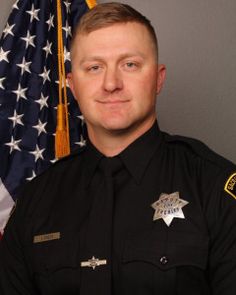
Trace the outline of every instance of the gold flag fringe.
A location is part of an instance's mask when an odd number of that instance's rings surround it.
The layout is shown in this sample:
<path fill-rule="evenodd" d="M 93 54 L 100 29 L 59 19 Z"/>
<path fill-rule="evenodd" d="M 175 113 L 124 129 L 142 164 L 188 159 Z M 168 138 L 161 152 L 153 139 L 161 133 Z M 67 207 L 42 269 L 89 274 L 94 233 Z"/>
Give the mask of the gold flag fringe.
<path fill-rule="evenodd" d="M 58 62 L 59 84 L 58 88 L 59 92 L 59 103 L 57 109 L 57 123 L 55 141 L 55 154 L 56 158 L 60 158 L 70 154 L 70 144 L 69 131 L 68 108 L 68 102 L 66 86 L 66 79 L 64 59 L 63 34 L 62 36 L 62 15 L 61 0 L 57 0 L 57 26 L 58 48 Z"/>
<path fill-rule="evenodd" d="M 62 29 L 62 15 L 61 0 L 57 0 L 57 27 L 58 49 L 58 62 L 59 84 L 58 88 L 59 92 L 59 103 L 57 109 L 57 123 L 55 141 L 55 154 L 56 158 L 61 158 L 70 154 L 70 141 L 69 130 L 68 107 L 68 102 L 66 86 L 66 79 L 64 59 L 64 51 Z M 96 0 L 85 0 L 90 10 L 97 5 Z"/>

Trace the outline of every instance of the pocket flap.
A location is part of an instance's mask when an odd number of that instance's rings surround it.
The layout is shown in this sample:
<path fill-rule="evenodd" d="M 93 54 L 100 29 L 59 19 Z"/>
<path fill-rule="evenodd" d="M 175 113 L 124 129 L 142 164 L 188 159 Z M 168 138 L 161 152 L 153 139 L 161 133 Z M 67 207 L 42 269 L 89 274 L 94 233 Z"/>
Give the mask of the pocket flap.
<path fill-rule="evenodd" d="M 199 268 L 204 270 L 206 268 L 208 256 L 208 237 L 199 234 L 195 234 L 182 232 L 176 232 L 169 234 L 166 241 L 160 240 L 160 242 L 157 238 L 157 232 L 152 239 L 144 240 L 142 239 L 139 241 L 136 236 L 135 239 L 130 239 L 126 240 L 123 255 L 122 262 L 125 263 L 138 262 L 143 262 L 152 264 L 158 267 L 162 270 L 180 266 L 195 266 Z"/>
<path fill-rule="evenodd" d="M 77 267 L 78 263 L 79 240 L 76 237 L 76 235 L 68 234 L 62 234 L 60 239 L 41 242 L 39 243 L 34 243 L 29 247 L 29 251 L 31 258 L 33 268 L 33 272 L 49 272 L 47 271 L 53 272 L 63 268 L 73 268 Z"/>

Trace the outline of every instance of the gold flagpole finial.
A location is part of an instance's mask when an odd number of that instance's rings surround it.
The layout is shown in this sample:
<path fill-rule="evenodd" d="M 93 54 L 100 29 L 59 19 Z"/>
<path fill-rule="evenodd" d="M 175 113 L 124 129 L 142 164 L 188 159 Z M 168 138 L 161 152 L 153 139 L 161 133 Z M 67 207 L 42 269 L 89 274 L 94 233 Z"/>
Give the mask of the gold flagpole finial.
<path fill-rule="evenodd" d="M 97 4 L 96 0 L 86 0 L 87 6 L 88 4 L 89 9 L 91 9 L 97 5 Z"/>

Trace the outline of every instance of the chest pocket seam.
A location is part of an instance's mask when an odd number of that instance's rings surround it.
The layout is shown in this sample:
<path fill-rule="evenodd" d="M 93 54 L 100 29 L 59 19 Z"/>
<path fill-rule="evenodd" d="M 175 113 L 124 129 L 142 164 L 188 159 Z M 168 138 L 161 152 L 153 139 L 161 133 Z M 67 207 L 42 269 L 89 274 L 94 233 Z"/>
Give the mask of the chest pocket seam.
<path fill-rule="evenodd" d="M 122 263 L 125 264 L 135 262 L 142 262 L 151 264 L 158 267 L 159 269 L 164 270 L 180 266 L 194 266 L 199 268 L 205 270 L 207 266 L 208 252 L 208 237 L 204 235 L 180 232 L 175 232 L 172 236 L 171 233 L 168 237 L 168 241 L 159 240 L 156 232 L 152 240 L 150 235 L 148 240 L 139 242 L 137 238 L 133 239 L 126 240 L 123 253 L 122 259 Z"/>

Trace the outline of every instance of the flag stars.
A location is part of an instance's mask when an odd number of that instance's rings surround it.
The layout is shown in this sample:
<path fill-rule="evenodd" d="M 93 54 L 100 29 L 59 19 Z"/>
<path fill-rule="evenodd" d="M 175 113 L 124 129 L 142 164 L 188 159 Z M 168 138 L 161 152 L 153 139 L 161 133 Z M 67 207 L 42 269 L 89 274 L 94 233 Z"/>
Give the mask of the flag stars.
<path fill-rule="evenodd" d="M 30 16 L 30 22 L 31 22 L 35 19 L 39 21 L 38 14 L 40 10 L 41 9 L 36 9 L 34 8 L 34 4 L 32 4 L 31 10 L 26 11 L 26 14 L 27 12 Z"/>
<path fill-rule="evenodd" d="M 12 135 L 11 140 L 10 142 L 5 144 L 6 145 L 10 147 L 10 154 L 15 150 L 21 151 L 20 147 L 19 149 L 19 143 L 23 140 L 15 140 L 13 137 Z"/>
<path fill-rule="evenodd" d="M 29 89 L 27 88 L 22 88 L 20 84 L 18 84 L 18 89 L 14 91 L 11 91 L 17 95 L 17 103 L 21 97 L 22 98 L 26 100 L 27 100 L 26 95 L 25 97 L 25 92 Z"/>
<path fill-rule="evenodd" d="M 67 109 L 69 107 L 70 103 L 71 102 L 67 102 Z M 57 110 L 58 108 L 58 106 L 55 106 L 54 109 Z M 69 111 L 68 114 L 69 115 L 70 115 Z M 55 135 L 54 133 L 53 135 Z"/>
<path fill-rule="evenodd" d="M 66 22 L 66 26 L 61 28 L 63 28 L 63 29 L 66 33 L 66 38 L 68 38 L 68 36 L 72 36 L 71 29 L 71 25 L 70 27 L 67 20 Z"/>
<path fill-rule="evenodd" d="M 11 35 L 14 36 L 13 32 L 12 31 L 13 27 L 14 29 L 15 24 L 11 25 L 10 26 L 7 22 L 6 26 L 3 31 L 4 37 L 4 39 L 7 35 Z"/>
<path fill-rule="evenodd" d="M 30 33 L 28 30 L 27 33 L 26 37 L 22 37 L 20 38 L 26 42 L 26 50 L 30 44 L 31 46 L 35 47 L 34 41 L 34 37 L 35 39 L 36 35 L 30 35 Z"/>
<path fill-rule="evenodd" d="M 68 79 L 65 79 L 66 81 L 66 87 L 69 87 Z M 64 80 L 63 78 L 62 81 L 62 88 L 64 88 Z M 54 82 L 58 83 L 56 84 L 59 84 L 59 80 L 58 80 Z"/>
<path fill-rule="evenodd" d="M 0 62 L 3 61 L 7 61 L 5 62 L 9 63 L 9 61 L 7 57 L 10 52 L 11 51 L 4 51 L 2 47 L 0 49 Z"/>
<path fill-rule="evenodd" d="M 38 121 L 38 125 L 33 126 L 33 128 L 37 129 L 38 133 L 38 137 L 42 132 L 45 133 L 46 133 L 45 126 L 48 124 L 46 123 L 42 123 L 40 119 Z"/>
<path fill-rule="evenodd" d="M 40 159 L 44 160 L 43 153 L 45 149 L 46 148 L 40 149 L 37 144 L 36 147 L 34 151 L 30 152 L 30 154 L 34 155 L 35 159 L 35 162 L 38 162 L 36 161 Z"/>
<path fill-rule="evenodd" d="M 3 85 L 3 83 L 6 78 L 5 77 L 1 77 L 3 78 L 0 78 L 0 89 L 4 89 L 3 90 L 5 89 Z"/>
<path fill-rule="evenodd" d="M 14 9 L 20 10 L 19 9 L 18 4 L 19 0 L 17 0 L 12 7 Z"/>
<path fill-rule="evenodd" d="M 86 145 L 86 141 L 81 134 L 80 139 L 80 141 L 79 142 L 75 142 L 75 144 L 80 146 L 81 147 L 87 146 Z"/>
<path fill-rule="evenodd" d="M 31 177 L 25 179 L 28 181 L 29 181 L 33 180 L 36 176 L 36 175 L 35 171 L 32 171 L 32 173 Z"/>
<path fill-rule="evenodd" d="M 69 61 L 71 61 L 70 54 L 70 50 L 69 52 L 65 46 L 64 48 L 64 62 Z"/>
<path fill-rule="evenodd" d="M 21 64 L 17 64 L 17 66 L 21 68 L 21 75 L 23 75 L 25 71 L 29 73 L 31 73 L 30 68 L 29 70 L 29 66 L 30 66 L 32 62 L 26 62 L 25 58 L 24 56 Z"/>
<path fill-rule="evenodd" d="M 81 113 L 81 115 L 77 116 L 81 121 L 81 126 L 83 127 L 85 123 L 84 117 Z"/>
<path fill-rule="evenodd" d="M 13 122 L 13 126 L 14 128 L 17 124 L 24 125 L 21 119 L 24 115 L 25 114 L 17 114 L 16 110 L 14 110 L 14 115 L 12 115 L 14 116 L 7 118 Z"/>
<path fill-rule="evenodd" d="M 45 66 L 44 67 L 44 71 L 40 74 L 38 75 L 43 78 L 43 83 L 44 85 L 46 81 L 51 81 L 49 76 L 50 70 L 47 70 Z"/>
<path fill-rule="evenodd" d="M 49 41 L 47 41 L 47 43 L 45 47 L 43 49 L 46 53 L 46 59 L 48 56 L 48 54 L 52 54 L 51 48 L 52 46 L 52 41 L 50 44 Z"/>
<path fill-rule="evenodd" d="M 64 6 L 65 4 L 67 13 L 71 12 L 70 11 L 70 9 L 71 3 L 67 1 L 64 1 Z"/>
<path fill-rule="evenodd" d="M 58 160 L 58 158 L 55 158 L 49 161 L 53 164 L 57 162 Z"/>
<path fill-rule="evenodd" d="M 83 124 L 84 122 L 84 117 L 81 113 L 81 115 L 77 116 L 82 122 Z"/>
<path fill-rule="evenodd" d="M 49 97 L 50 96 L 45 96 L 42 94 L 41 93 L 41 98 L 39 98 L 41 99 L 34 101 L 40 105 L 40 109 L 41 111 L 43 107 L 48 107 L 47 101 Z"/>
<path fill-rule="evenodd" d="M 48 30 L 49 32 L 51 28 L 54 27 L 54 22 L 53 24 L 54 16 L 55 15 L 50 14 L 49 18 L 46 22 L 48 25 Z"/>

